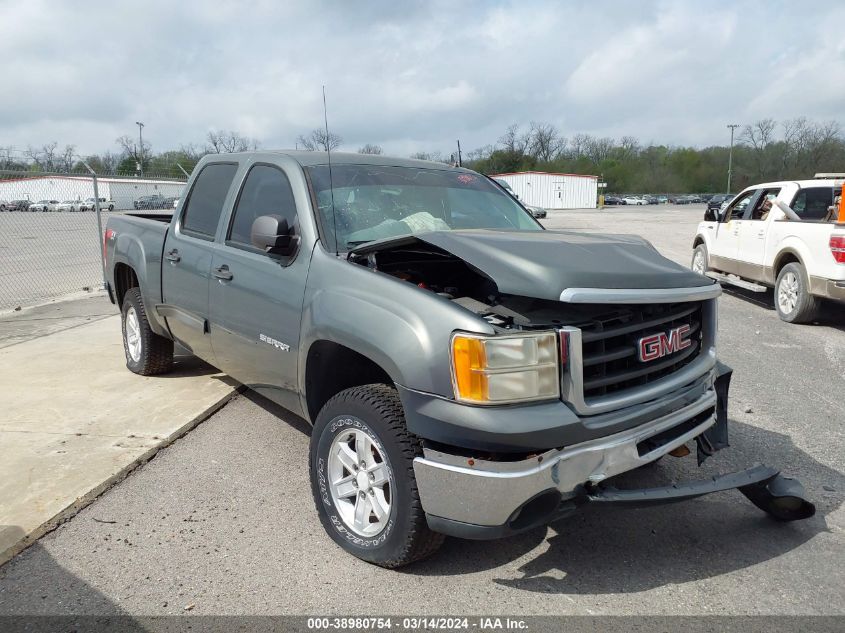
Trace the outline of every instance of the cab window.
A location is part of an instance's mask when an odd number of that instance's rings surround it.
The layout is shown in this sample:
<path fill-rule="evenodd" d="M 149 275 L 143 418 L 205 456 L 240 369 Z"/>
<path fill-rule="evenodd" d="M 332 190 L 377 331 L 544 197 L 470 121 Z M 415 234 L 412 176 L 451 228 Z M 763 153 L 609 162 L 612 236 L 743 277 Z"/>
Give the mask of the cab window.
<path fill-rule="evenodd" d="M 206 239 L 213 240 L 228 192 L 237 170 L 237 164 L 227 163 L 207 164 L 197 178 L 189 194 L 184 206 L 181 221 L 181 231 L 190 234 Z"/>
<path fill-rule="evenodd" d="M 745 219 L 757 221 L 762 221 L 766 219 L 774 205 L 774 201 L 780 193 L 781 188 L 774 188 L 772 189 L 766 189 L 762 190 L 751 211 L 746 213 Z"/>
<path fill-rule="evenodd" d="M 290 181 L 281 169 L 268 165 L 258 165 L 252 166 L 245 180 L 237 201 L 226 239 L 229 245 L 251 248 L 251 233 L 252 225 L 256 218 L 266 215 L 274 215 L 286 219 L 289 227 L 294 227 L 297 219 L 296 205 Z"/>
<path fill-rule="evenodd" d="M 829 210 L 833 202 L 833 189 L 830 187 L 810 187 L 799 190 L 790 206 L 801 219 L 802 221 L 819 222 L 825 221 L 828 215 Z"/>
<path fill-rule="evenodd" d="M 736 199 L 725 211 L 723 218 L 724 223 L 733 220 L 741 220 L 747 207 L 757 192 L 754 190 L 746 193 Z"/>

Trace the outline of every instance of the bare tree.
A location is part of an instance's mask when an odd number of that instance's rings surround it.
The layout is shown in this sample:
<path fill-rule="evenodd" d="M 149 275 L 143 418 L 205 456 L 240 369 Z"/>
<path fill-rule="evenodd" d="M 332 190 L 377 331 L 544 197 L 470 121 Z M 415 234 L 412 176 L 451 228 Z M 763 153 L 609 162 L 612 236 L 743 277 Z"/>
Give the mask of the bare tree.
<path fill-rule="evenodd" d="M 531 137 L 529 133 L 520 133 L 518 124 L 512 124 L 507 129 L 504 135 L 499 138 L 498 142 L 503 148 L 507 152 L 521 156 L 526 154 L 531 141 Z"/>
<path fill-rule="evenodd" d="M 206 149 L 206 153 L 214 153 L 218 154 L 249 151 L 258 149 L 259 145 L 258 141 L 253 138 L 247 137 L 235 131 L 220 130 L 218 131 L 210 130 L 207 134 L 206 138 L 207 142 Z"/>
<path fill-rule="evenodd" d="M 548 162 L 552 160 L 558 156 L 566 146 L 566 139 L 562 137 L 556 127 L 550 124 L 531 122 L 529 133 L 529 153 L 537 160 Z"/>
<path fill-rule="evenodd" d="M 361 154 L 379 155 L 383 154 L 383 150 L 380 145 L 375 144 L 371 144 L 367 143 L 362 147 L 358 149 L 358 153 Z"/>
<path fill-rule="evenodd" d="M 76 154 L 76 145 L 65 145 L 64 149 L 61 152 L 57 159 L 57 166 L 61 171 L 68 172 L 72 170 L 74 163 L 74 157 Z"/>
<path fill-rule="evenodd" d="M 470 151 L 465 153 L 465 162 L 472 162 L 489 158 L 493 151 L 494 151 L 494 147 L 491 145 L 487 145 L 482 147 L 474 149 Z"/>
<path fill-rule="evenodd" d="M 137 163 L 144 163 L 151 155 L 151 146 L 148 142 L 144 142 L 143 147 L 139 147 L 132 137 L 128 135 L 124 135 L 117 138 L 114 142 L 121 148 L 123 158 L 130 158 Z"/>
<path fill-rule="evenodd" d="M 587 151 L 587 147 L 592 143 L 593 139 L 589 134 L 580 133 L 575 135 L 570 139 L 569 144 L 570 149 L 568 153 L 573 158 L 579 158 L 585 155 Z"/>
<path fill-rule="evenodd" d="M 620 158 L 624 160 L 631 159 L 639 155 L 641 148 L 639 141 L 636 137 L 630 136 L 623 136 L 620 140 L 618 148 L 618 154 Z"/>
<path fill-rule="evenodd" d="M 593 163 L 597 165 L 608 158 L 615 145 L 615 141 L 609 137 L 595 138 L 590 136 L 585 148 L 585 154 Z"/>
<path fill-rule="evenodd" d="M 427 152 L 423 151 L 419 151 L 411 154 L 409 158 L 420 160 L 424 160 L 429 161 L 446 163 L 450 162 L 449 158 L 445 158 L 440 151 Z"/>
<path fill-rule="evenodd" d="M 204 148 L 194 143 L 180 145 L 180 152 L 186 156 L 190 161 L 195 162 L 199 161 L 202 157 L 208 153 Z"/>
<path fill-rule="evenodd" d="M 30 146 L 24 152 L 24 156 L 34 163 L 38 168 L 44 171 L 56 171 L 59 167 L 59 162 L 57 152 L 58 146 L 58 142 L 54 141 L 37 148 Z"/>
<path fill-rule="evenodd" d="M 343 141 L 342 137 L 332 132 L 327 134 L 325 130 L 314 129 L 307 135 L 300 135 L 297 139 L 297 144 L 307 151 L 330 151 L 335 149 L 341 145 Z"/>

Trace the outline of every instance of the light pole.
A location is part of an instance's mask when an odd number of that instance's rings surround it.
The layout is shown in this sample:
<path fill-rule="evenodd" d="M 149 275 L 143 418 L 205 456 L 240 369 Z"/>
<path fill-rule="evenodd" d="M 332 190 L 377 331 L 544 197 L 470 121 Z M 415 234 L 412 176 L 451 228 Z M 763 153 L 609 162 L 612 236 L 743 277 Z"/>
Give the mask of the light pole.
<path fill-rule="evenodd" d="M 136 125 L 140 126 L 139 127 L 139 164 L 140 176 L 143 177 L 143 159 L 144 149 L 142 135 L 142 131 L 144 126 L 143 122 L 136 121 Z"/>
<path fill-rule="evenodd" d="M 737 124 L 728 124 L 726 128 L 730 128 L 731 136 L 729 154 L 729 160 L 727 180 L 727 189 L 726 193 L 730 195 L 731 189 L 732 167 L 732 153 L 734 141 L 734 132 L 736 128 L 741 126 Z"/>

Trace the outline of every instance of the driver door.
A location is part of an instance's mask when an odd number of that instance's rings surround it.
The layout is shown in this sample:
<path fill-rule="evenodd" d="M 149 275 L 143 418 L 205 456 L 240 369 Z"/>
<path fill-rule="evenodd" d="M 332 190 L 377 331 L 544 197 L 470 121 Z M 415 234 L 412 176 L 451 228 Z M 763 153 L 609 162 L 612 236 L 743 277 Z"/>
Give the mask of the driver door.
<path fill-rule="evenodd" d="M 726 272 L 736 273 L 738 269 L 738 264 L 740 237 L 744 214 L 749 205 L 753 205 L 759 193 L 756 189 L 741 195 L 729 206 L 725 210 L 716 226 L 716 233 L 711 243 L 710 253 L 711 267 Z"/>

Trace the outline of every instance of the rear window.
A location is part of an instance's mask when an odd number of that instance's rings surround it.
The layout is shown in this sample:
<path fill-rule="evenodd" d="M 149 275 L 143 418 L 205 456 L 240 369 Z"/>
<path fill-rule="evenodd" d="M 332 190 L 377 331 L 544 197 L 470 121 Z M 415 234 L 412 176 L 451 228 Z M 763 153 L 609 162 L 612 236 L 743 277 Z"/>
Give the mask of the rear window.
<path fill-rule="evenodd" d="M 210 164 L 203 168 L 192 188 L 185 203 L 180 227 L 183 232 L 193 233 L 205 238 L 214 237 L 226 198 L 237 169 L 237 164 L 226 163 L 224 164 Z"/>
<path fill-rule="evenodd" d="M 804 221 L 824 221 L 833 202 L 833 189 L 830 187 L 811 187 L 799 190 L 795 197 L 791 206 L 797 215 Z"/>

